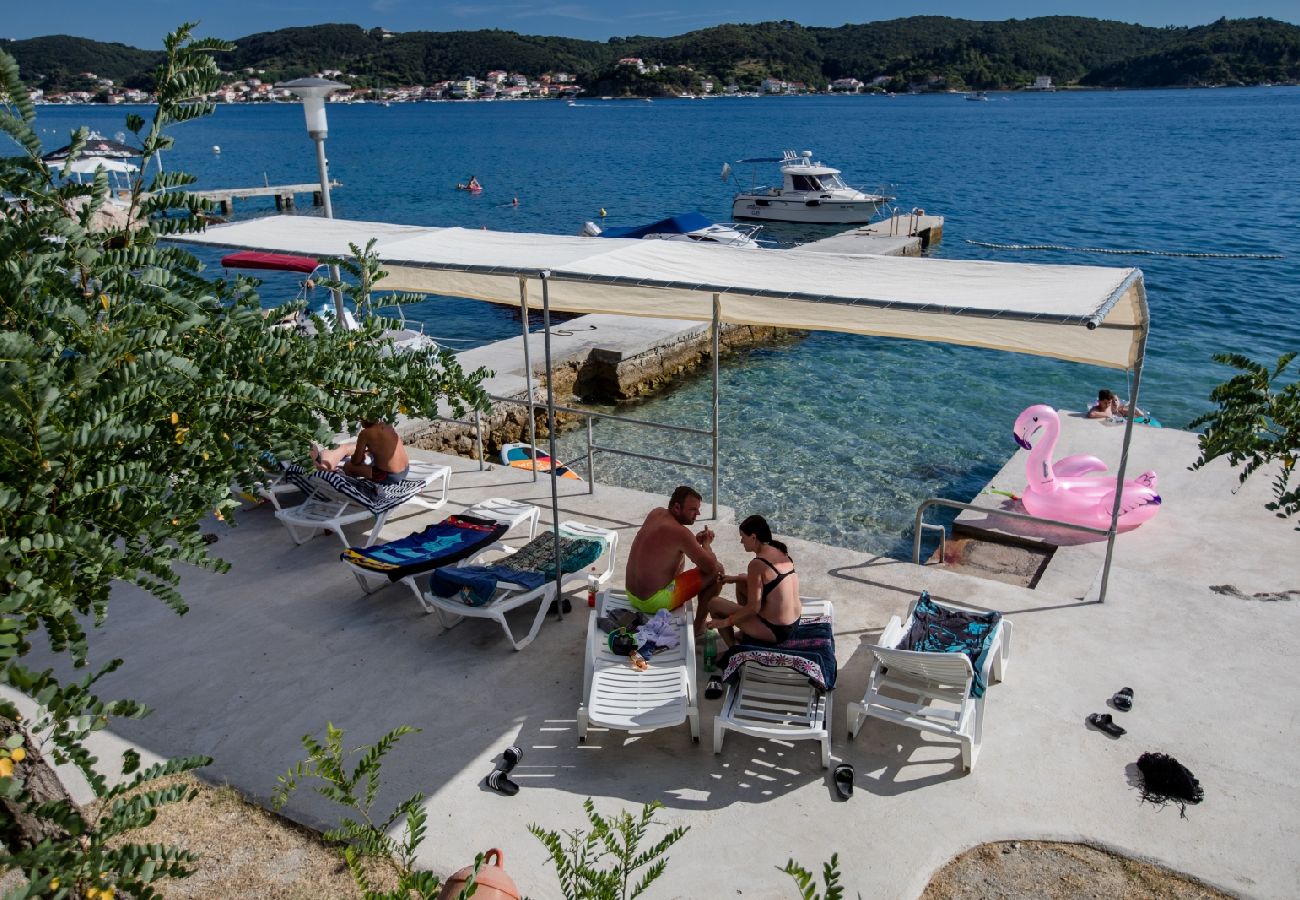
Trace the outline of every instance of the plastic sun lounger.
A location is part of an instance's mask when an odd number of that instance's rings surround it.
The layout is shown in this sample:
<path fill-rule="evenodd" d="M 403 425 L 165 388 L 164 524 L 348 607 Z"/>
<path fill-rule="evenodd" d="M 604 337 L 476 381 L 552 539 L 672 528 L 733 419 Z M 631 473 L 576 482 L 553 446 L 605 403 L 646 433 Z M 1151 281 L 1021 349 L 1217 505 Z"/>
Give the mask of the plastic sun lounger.
<path fill-rule="evenodd" d="M 449 630 L 469 618 L 489 619 L 498 623 L 516 651 L 522 650 L 536 638 L 552 601 L 556 599 L 556 586 L 553 579 L 534 589 L 525 589 L 507 582 L 500 582 L 492 599 L 482 606 L 470 606 L 452 597 L 439 597 L 427 586 L 430 575 L 423 573 L 401 579 L 415 595 L 425 612 L 436 613 L 443 627 Z M 606 568 L 597 578 L 603 583 L 611 578 L 615 567 L 618 538 L 617 532 L 578 522 L 568 521 L 559 524 L 562 536 L 602 540 L 605 545 Z M 525 636 L 516 639 L 505 614 L 538 600 L 538 609 Z M 564 591 L 585 583 L 589 573 L 584 571 L 562 573 L 561 581 Z M 479 564 L 485 560 L 483 553 L 470 562 L 461 563 L 465 565 Z M 426 588 L 420 585 L 420 578 L 425 579 Z M 490 514 L 475 512 L 487 519 Z M 514 548 L 505 548 L 512 556 Z"/>
<path fill-rule="evenodd" d="M 831 761 L 830 735 L 831 695 L 811 684 L 806 676 L 791 669 L 775 668 L 747 662 L 740 666 L 739 676 L 727 686 L 721 709 L 714 720 L 713 751 L 721 754 L 725 732 L 729 730 L 759 738 L 790 741 L 799 740 L 818 740 L 821 747 L 822 768 L 829 768 Z M 827 617 L 834 621 L 833 604 L 829 601 L 802 597 L 802 618 Z"/>
<path fill-rule="evenodd" d="M 365 547 L 376 543 L 389 514 L 395 509 L 408 502 L 433 511 L 445 504 L 451 470 L 449 466 L 421 462 L 412 460 L 410 477 L 404 484 L 419 484 L 409 495 L 397 491 L 397 501 L 385 500 L 379 508 L 373 508 L 346 494 L 322 477 L 323 473 L 308 472 L 298 480 L 310 488 L 304 501 L 297 506 L 277 509 L 274 516 L 286 526 L 296 544 L 303 544 L 322 530 L 329 530 L 336 534 L 345 547 L 352 546 L 343 530 L 344 526 L 375 518 Z M 437 482 L 441 484 L 440 492 L 433 494 L 431 490 Z"/>
<path fill-rule="evenodd" d="M 690 612 L 694 600 L 673 612 L 680 638 L 677 646 L 650 657 L 647 671 L 638 671 L 630 667 L 628 658 L 610 652 L 606 637 L 597 624 L 597 618 L 617 609 L 630 609 L 624 591 L 605 590 L 598 595 L 597 608 L 590 613 L 584 664 L 583 698 L 577 712 L 579 742 L 585 742 L 590 725 L 635 733 L 674 726 L 688 720 L 692 741 L 699 742 L 699 718 L 694 631 Z"/>
<path fill-rule="evenodd" d="M 875 717 L 920 731 L 940 734 L 960 741 L 963 772 L 972 771 L 981 745 L 985 696 L 971 697 L 974 669 L 969 656 L 959 652 L 922 652 L 897 649 L 910 629 L 914 601 L 905 622 L 893 615 L 872 651 L 876 658 L 862 702 L 850 703 L 848 710 L 849 737 L 854 737 L 868 717 Z M 1010 653 L 1012 623 L 1003 617 L 996 625 L 981 667 L 986 687 L 1003 680 Z"/>

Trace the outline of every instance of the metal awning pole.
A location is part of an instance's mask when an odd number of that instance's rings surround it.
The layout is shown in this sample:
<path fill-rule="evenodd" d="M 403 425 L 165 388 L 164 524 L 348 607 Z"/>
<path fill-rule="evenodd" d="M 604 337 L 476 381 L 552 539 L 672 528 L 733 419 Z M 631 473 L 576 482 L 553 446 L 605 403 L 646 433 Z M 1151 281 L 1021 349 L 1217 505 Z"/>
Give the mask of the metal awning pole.
<path fill-rule="evenodd" d="M 563 591 L 560 545 L 557 469 L 556 433 L 551 346 L 549 294 L 549 271 L 543 269 L 540 273 L 542 288 L 544 341 L 544 349 L 547 384 L 547 404 L 548 450 L 551 461 L 549 473 L 551 490 L 554 544 L 555 601 L 558 619 L 564 619 L 561 599 Z"/>
<path fill-rule="evenodd" d="M 1132 390 L 1130 397 L 1120 460 L 1116 477 L 1116 489 L 1107 541 L 1107 547 L 1102 572 L 1098 598 L 1098 602 L 1105 602 L 1115 541 L 1117 536 L 1118 519 L 1123 497 L 1123 489 L 1140 387 L 1148 330 L 1144 323 L 1143 331 L 1133 369 Z"/>
<path fill-rule="evenodd" d="M 719 369 L 720 335 L 720 293 L 714 293 L 712 300 L 712 330 L 711 334 L 712 378 L 712 484 L 712 518 L 715 522 L 718 517 L 720 477 L 719 457 L 720 443 L 720 392 Z"/>
<path fill-rule="evenodd" d="M 527 403 L 529 447 L 536 448 L 535 421 L 535 414 L 533 396 L 533 386 L 529 340 L 529 316 L 527 278 L 520 277 L 519 281 L 524 362 L 527 396 Z M 535 483 L 537 479 L 537 468 L 535 464 L 532 469 L 532 479 Z"/>

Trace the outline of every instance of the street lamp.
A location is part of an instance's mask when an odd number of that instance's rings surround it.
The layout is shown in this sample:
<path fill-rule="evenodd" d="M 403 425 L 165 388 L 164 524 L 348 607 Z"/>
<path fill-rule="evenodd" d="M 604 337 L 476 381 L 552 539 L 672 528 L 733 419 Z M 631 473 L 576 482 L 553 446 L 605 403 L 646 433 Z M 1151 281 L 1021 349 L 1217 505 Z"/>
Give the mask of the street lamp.
<path fill-rule="evenodd" d="M 328 171 L 324 145 L 328 130 L 325 102 L 327 96 L 334 91 L 347 88 L 346 84 L 322 78 L 308 77 L 277 84 L 275 88 L 286 90 L 301 98 L 303 107 L 308 135 L 315 142 L 324 216 L 333 219 Z M 333 293 L 337 321 L 340 327 L 345 327 L 345 309 L 341 293 L 337 289 Z M 331 266 L 331 277 L 336 281 L 340 278 L 337 266 Z"/>

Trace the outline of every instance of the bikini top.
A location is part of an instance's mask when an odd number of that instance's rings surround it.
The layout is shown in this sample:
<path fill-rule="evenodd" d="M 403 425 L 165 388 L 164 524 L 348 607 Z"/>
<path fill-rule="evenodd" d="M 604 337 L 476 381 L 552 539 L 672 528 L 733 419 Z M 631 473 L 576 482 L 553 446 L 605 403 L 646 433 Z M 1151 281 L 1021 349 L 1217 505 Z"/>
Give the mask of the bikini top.
<path fill-rule="evenodd" d="M 792 568 L 787 572 L 781 572 L 769 561 L 761 557 L 755 557 L 770 567 L 777 577 L 763 585 L 762 592 L 762 600 L 765 601 L 773 590 L 789 575 L 794 574 L 795 570 L 792 563 Z"/>

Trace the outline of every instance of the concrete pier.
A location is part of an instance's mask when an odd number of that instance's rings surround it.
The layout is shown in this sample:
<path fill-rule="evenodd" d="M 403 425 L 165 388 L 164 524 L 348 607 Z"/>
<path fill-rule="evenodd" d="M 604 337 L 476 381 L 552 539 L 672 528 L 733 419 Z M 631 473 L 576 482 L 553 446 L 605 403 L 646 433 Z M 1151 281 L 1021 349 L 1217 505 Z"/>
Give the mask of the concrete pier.
<path fill-rule="evenodd" d="M 940 216 L 927 215 L 920 211 L 912 213 L 900 213 L 884 220 L 803 245 L 801 249 L 833 253 L 849 253 L 898 256 L 918 256 L 931 245 L 942 238 L 944 219 Z"/>
<path fill-rule="evenodd" d="M 285 211 L 294 209 L 296 194 L 311 193 L 313 206 L 323 206 L 320 182 L 316 183 L 259 186 L 248 188 L 201 190 L 191 191 L 195 195 L 213 201 L 220 213 L 228 216 L 233 212 L 234 199 L 245 199 L 257 197 L 273 197 L 276 211 Z M 341 186 L 341 182 L 331 181 L 331 190 Z"/>
<path fill-rule="evenodd" d="M 1300 651 L 1300 602 L 1263 602 L 1254 593 L 1300 587 L 1294 525 L 1267 512 L 1268 483 L 1254 480 L 1234 494 L 1236 474 L 1221 462 L 1191 474 L 1192 436 L 1167 431 L 1134 452 L 1138 467 L 1160 469 L 1166 507 L 1159 517 L 1119 539 L 1110 600 L 1103 605 L 1078 602 L 1070 585 L 1054 587 L 1050 568 L 1037 591 L 791 538 L 802 593 L 834 601 L 839 681 L 832 703 L 832 753 L 856 768 L 856 796 L 840 803 L 813 742 L 783 743 L 730 734 L 720 755 L 712 754 L 711 723 L 720 702 L 701 699 L 702 742 L 693 745 L 685 726 L 636 735 L 598 730 L 579 745 L 574 717 L 581 697 L 587 612 L 579 594 L 565 620 L 548 619 L 534 644 L 516 654 L 494 622 L 473 619 L 447 631 L 399 584 L 366 596 L 339 560 L 340 543 L 326 535 L 296 547 L 266 507 L 240 513 L 234 528 L 211 522 L 230 573 L 186 571 L 180 589 L 192 607 L 183 618 L 131 586 L 115 588 L 107 621 L 90 636 L 91 662 L 122 656 L 127 664 L 99 684 L 103 696 L 137 698 L 156 710 L 144 720 L 114 720 L 91 747 L 106 761 L 129 745 L 142 749 L 146 766 L 158 755 L 209 754 L 216 759 L 201 775 L 265 802 L 282 772 L 304 757 L 299 738 L 335 723 L 349 748 L 372 742 L 400 723 L 416 726 L 385 758 L 380 808 L 420 792 L 428 798 L 429 835 L 419 849 L 419 865 L 447 875 L 488 847 L 500 847 L 519 889 L 540 900 L 561 897 L 546 851 L 525 827 L 587 828 L 581 805 L 588 796 L 604 815 L 660 800 L 659 823 L 689 828 L 650 894 L 662 898 L 780 898 L 796 895 L 792 881 L 776 869 L 791 857 L 813 871 L 838 851 L 846 894 L 913 899 L 946 860 L 983 841 L 1033 838 L 1086 841 L 1160 863 L 1245 897 L 1294 897 L 1300 876 L 1293 838 L 1300 830 L 1300 772 L 1287 763 L 1300 739 L 1300 700 L 1288 689 Z M 846 737 L 846 705 L 862 697 L 878 633 L 923 589 L 939 600 L 1002 610 L 1015 627 L 1008 677 L 987 694 L 983 746 L 974 772 L 962 776 L 956 743 L 872 719 L 852 742 Z M 437 513 L 397 510 L 383 534 L 396 538 L 493 495 L 545 505 L 543 528 L 549 521 L 550 485 L 517 470 L 424 453 L 454 468 L 449 504 Z M 560 480 L 561 515 L 619 531 L 615 585 L 621 585 L 626 549 L 646 513 L 666 497 Z M 1148 749 L 1171 753 L 1198 776 L 1207 797 L 1185 813 L 1139 802 L 1134 763 Z M 1115 741 L 1083 724 L 1122 685 L 1135 690 L 1133 711 L 1113 714 L 1129 733 Z M 523 747 L 518 796 L 500 797 L 482 785 L 502 749 Z M 317 828 L 335 825 L 344 811 L 301 789 L 286 808 L 292 819 Z M 735 538 L 735 511 L 723 508 L 716 546 L 729 572 L 742 571 L 748 559 Z M 532 607 L 509 614 L 513 627 L 527 629 Z M 38 647 L 27 662 L 38 670 L 52 660 Z M 1214 591 L 1224 583 L 1241 588 L 1242 597 Z"/>

